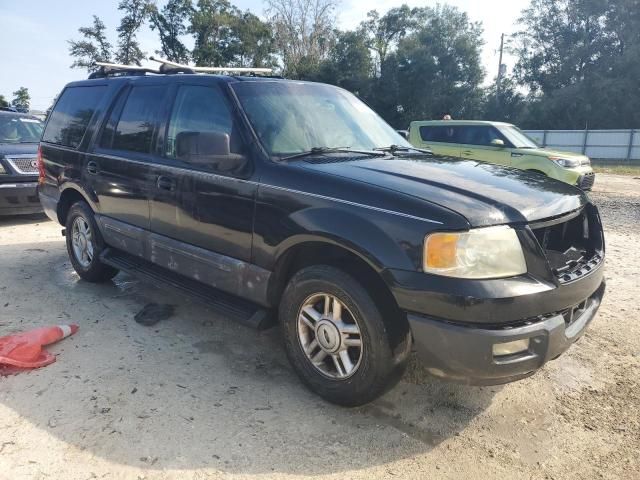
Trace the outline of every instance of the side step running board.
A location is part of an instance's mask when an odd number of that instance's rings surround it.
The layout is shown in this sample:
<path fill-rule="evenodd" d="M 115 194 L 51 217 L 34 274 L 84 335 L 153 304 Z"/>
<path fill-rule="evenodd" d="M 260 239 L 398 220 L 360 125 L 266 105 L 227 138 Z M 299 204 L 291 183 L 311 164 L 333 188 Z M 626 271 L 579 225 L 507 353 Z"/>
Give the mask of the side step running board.
<path fill-rule="evenodd" d="M 264 330 L 274 325 L 275 321 L 271 312 L 263 307 L 170 271 L 145 260 L 108 247 L 100 256 L 101 262 L 145 280 L 159 287 L 168 285 L 180 290 L 205 302 L 220 315 L 259 330 Z"/>

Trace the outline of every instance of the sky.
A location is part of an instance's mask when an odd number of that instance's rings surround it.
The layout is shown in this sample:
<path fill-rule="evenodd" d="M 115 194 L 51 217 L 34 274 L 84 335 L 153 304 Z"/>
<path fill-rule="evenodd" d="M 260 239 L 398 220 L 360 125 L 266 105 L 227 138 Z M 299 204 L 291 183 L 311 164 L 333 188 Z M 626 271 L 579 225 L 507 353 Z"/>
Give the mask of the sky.
<path fill-rule="evenodd" d="M 111 44 L 116 44 L 116 28 L 119 22 L 118 0 L 0 0 L 0 93 L 10 100 L 14 91 L 23 86 L 28 87 L 31 97 L 31 109 L 46 110 L 59 91 L 70 81 L 86 78 L 86 72 L 81 69 L 70 69 L 72 61 L 68 54 L 68 40 L 80 38 L 77 28 L 91 25 L 93 14 L 99 15 L 107 27 Z M 498 52 L 501 33 L 510 34 L 517 29 L 516 21 L 523 9 L 527 7 L 529 0 L 442 0 L 438 3 L 447 3 L 467 12 L 472 20 L 482 22 L 484 29 L 484 44 L 482 59 L 487 75 L 487 81 L 491 81 L 498 72 Z M 375 9 L 382 13 L 394 7 L 407 3 L 412 7 L 437 5 L 435 0 L 342 0 L 337 11 L 338 26 L 344 29 L 355 28 L 364 20 L 368 11 Z M 156 34 L 146 27 L 137 35 L 143 51 L 152 56 L 159 43 Z M 231 0 L 233 4 L 244 10 L 248 9 L 261 17 L 264 12 L 264 2 L 260 0 Z M 513 59 L 508 56 L 502 61 L 510 68 L 513 64 Z"/>

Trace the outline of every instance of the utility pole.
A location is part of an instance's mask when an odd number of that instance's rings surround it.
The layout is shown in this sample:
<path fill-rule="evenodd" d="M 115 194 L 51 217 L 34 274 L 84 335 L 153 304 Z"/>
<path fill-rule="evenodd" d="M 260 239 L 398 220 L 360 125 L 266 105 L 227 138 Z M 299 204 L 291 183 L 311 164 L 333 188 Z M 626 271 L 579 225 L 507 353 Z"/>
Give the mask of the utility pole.
<path fill-rule="evenodd" d="M 500 105 L 501 83 L 503 72 L 503 66 L 502 62 L 503 58 L 504 40 L 504 32 L 501 35 L 501 40 L 499 54 L 499 65 L 497 78 L 496 83 L 496 103 L 499 110 Z"/>

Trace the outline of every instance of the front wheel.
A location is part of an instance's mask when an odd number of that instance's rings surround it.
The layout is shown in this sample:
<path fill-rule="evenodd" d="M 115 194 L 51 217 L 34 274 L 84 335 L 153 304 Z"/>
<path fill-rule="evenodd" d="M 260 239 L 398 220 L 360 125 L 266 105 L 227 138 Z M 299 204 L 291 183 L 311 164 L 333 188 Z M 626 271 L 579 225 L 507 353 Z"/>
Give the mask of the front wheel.
<path fill-rule="evenodd" d="M 75 270 L 81 278 L 87 281 L 97 283 L 109 280 L 117 274 L 118 270 L 102 263 L 98 257 L 105 247 L 92 210 L 85 202 L 77 202 L 70 209 L 66 221 L 66 245 L 71 262 Z"/>
<path fill-rule="evenodd" d="M 401 377 L 406 363 L 394 361 L 384 322 L 380 311 L 371 297 L 361 284 L 348 274 L 334 267 L 320 265 L 306 268 L 294 275 L 284 292 L 280 305 L 279 314 L 282 325 L 287 355 L 298 376 L 313 391 L 330 402 L 345 406 L 357 406 L 370 402 L 392 387 Z"/>

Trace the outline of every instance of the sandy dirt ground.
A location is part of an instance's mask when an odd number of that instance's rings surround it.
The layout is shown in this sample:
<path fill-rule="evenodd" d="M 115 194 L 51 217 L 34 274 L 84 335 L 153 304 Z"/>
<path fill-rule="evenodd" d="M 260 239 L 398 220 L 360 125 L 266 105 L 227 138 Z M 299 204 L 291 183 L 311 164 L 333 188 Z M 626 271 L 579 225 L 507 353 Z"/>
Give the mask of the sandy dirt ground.
<path fill-rule="evenodd" d="M 276 329 L 259 333 L 212 314 L 206 307 L 175 292 L 157 289 L 120 273 L 113 283 L 94 285 L 79 281 L 69 264 L 59 226 L 41 217 L 0 219 L 0 335 L 47 324 L 79 323 L 79 333 L 49 349 L 59 357 L 56 363 L 42 369 L 0 379 L 0 479 L 124 479 L 289 478 L 311 476 L 340 479 L 401 478 L 640 479 L 640 178 L 600 175 L 592 196 L 601 209 L 606 229 L 608 293 L 598 316 L 586 335 L 565 354 L 528 379 L 505 386 L 480 388 L 448 384 L 428 377 L 420 363 L 414 360 L 405 378 L 392 392 L 365 408 L 347 409 L 331 406 L 303 388 L 288 365 Z M 133 317 L 149 301 L 176 305 L 176 315 L 149 328 L 135 323 Z"/>

